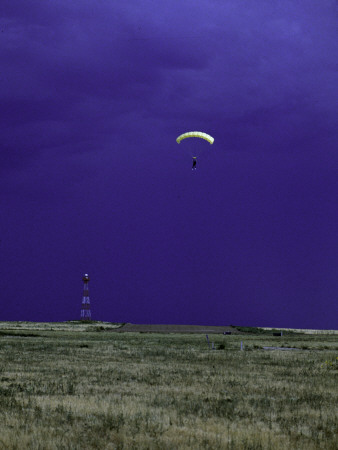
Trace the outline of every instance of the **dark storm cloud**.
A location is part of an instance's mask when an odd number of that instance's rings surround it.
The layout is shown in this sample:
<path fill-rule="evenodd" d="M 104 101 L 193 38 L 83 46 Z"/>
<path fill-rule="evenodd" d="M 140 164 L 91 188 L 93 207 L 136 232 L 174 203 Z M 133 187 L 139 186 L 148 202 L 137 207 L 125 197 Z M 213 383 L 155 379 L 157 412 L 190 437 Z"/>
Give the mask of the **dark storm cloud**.
<path fill-rule="evenodd" d="M 332 133 L 334 105 L 334 22 L 331 16 L 333 2 L 285 2 L 278 4 L 263 1 L 254 4 L 250 2 L 172 2 L 166 6 L 149 1 L 124 4 L 107 2 L 28 2 L 12 1 L 3 9 L 1 59 L 3 63 L 1 96 L 2 104 L 2 130 L 7 160 L 11 160 L 11 140 L 16 149 L 20 144 L 23 152 L 28 151 L 27 124 L 40 129 L 44 139 L 36 138 L 31 155 L 60 142 L 69 143 L 95 135 L 99 147 L 110 135 L 102 132 L 118 120 L 124 124 L 120 139 L 130 126 L 126 113 L 142 122 L 143 115 L 163 119 L 160 127 L 178 129 L 182 122 L 203 124 L 219 133 L 232 129 L 234 146 L 239 133 L 254 139 L 259 135 L 270 134 L 269 146 L 280 137 L 280 127 L 286 124 L 285 145 L 295 136 L 296 144 L 319 119 L 319 134 Z M 23 139 L 16 140 L 20 133 Z"/>

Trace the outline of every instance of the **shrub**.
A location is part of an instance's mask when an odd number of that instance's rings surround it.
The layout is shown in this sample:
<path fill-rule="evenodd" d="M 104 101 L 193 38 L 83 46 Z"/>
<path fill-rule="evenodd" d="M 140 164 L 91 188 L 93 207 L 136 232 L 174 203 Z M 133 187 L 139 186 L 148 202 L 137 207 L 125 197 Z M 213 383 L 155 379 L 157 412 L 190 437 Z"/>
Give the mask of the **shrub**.
<path fill-rule="evenodd" d="M 330 370 L 338 368 L 338 358 L 337 356 L 335 360 L 326 360 L 325 363 L 321 364 L 321 368 Z"/>

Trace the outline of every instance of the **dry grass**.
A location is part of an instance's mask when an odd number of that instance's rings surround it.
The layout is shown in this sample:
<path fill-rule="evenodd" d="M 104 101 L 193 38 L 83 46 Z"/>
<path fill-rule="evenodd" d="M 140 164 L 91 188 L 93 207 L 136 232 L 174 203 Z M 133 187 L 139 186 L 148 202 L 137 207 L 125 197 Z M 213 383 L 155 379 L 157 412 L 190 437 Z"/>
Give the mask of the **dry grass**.
<path fill-rule="evenodd" d="M 337 343 L 334 335 L 240 336 L 213 335 L 210 339 L 215 342 L 216 351 L 208 350 L 205 335 L 114 333 L 103 330 L 96 323 L 89 326 L 70 324 L 67 331 L 60 329 L 54 324 L 42 330 L 40 324 L 20 327 L 20 331 L 10 331 L 8 326 L 1 326 L 0 343 L 0 448 L 7 449 L 170 449 L 305 449 L 336 449 L 337 421 Z M 301 351 L 263 351 L 262 346 L 300 347 Z M 240 340 L 244 340 L 245 350 L 240 352 Z M 332 360 L 332 365 L 322 364 Z"/>
<path fill-rule="evenodd" d="M 278 330 L 290 332 L 288 331 L 290 331 L 298 333 L 307 334 L 326 334 L 324 335 L 331 334 L 338 334 L 338 330 L 323 330 L 307 329 L 303 329 L 285 328 L 281 328 Z M 260 329 L 267 330 L 273 330 L 273 328 L 269 327 L 263 327 Z"/>
<path fill-rule="evenodd" d="M 124 324 L 119 324 L 108 322 L 99 322 L 91 321 L 93 322 L 79 321 L 55 322 L 38 322 L 13 321 L 11 322 L 0 322 L 0 331 L 21 331 L 21 330 L 25 332 L 30 331 L 95 331 L 98 327 L 102 327 L 107 330 L 111 330 L 120 328 Z"/>

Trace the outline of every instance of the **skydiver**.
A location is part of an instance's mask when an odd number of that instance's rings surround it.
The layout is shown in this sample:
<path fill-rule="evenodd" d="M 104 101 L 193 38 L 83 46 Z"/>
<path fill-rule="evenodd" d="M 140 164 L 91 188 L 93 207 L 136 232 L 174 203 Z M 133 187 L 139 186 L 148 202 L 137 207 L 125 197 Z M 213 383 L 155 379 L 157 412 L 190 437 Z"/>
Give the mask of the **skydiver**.
<path fill-rule="evenodd" d="M 193 161 L 192 170 L 196 170 L 196 166 L 197 158 L 195 157 L 193 157 Z"/>

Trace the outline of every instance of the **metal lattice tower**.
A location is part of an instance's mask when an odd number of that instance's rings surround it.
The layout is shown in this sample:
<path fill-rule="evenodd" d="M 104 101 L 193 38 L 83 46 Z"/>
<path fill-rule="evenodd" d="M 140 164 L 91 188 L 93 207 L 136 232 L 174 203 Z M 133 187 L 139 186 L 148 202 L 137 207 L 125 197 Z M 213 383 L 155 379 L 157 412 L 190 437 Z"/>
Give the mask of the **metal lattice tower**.
<path fill-rule="evenodd" d="M 82 302 L 81 316 L 81 320 L 91 320 L 91 316 L 90 303 L 88 285 L 90 278 L 89 278 L 88 274 L 84 274 L 84 275 L 82 279 L 84 283 L 83 297 Z"/>

